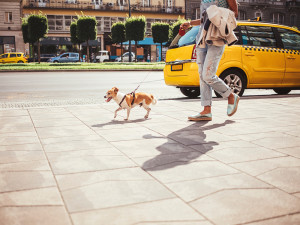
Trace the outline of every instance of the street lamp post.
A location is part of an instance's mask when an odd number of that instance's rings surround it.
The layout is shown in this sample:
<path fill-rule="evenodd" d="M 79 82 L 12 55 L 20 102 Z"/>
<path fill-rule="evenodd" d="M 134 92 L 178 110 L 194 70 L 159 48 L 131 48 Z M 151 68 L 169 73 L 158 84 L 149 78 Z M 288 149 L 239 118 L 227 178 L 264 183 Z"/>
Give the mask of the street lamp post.
<path fill-rule="evenodd" d="M 129 62 L 133 61 L 132 60 L 131 53 L 131 40 L 129 40 Z M 129 19 L 131 16 L 131 11 L 130 0 L 128 0 L 129 10 Z"/>

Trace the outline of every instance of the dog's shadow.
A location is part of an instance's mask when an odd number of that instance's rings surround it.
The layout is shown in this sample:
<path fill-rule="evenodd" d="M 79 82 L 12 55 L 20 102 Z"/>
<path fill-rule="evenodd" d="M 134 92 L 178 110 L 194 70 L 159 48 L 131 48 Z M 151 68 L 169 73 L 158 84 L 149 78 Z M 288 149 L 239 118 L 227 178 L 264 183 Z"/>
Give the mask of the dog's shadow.
<path fill-rule="evenodd" d="M 146 119 L 142 118 L 138 119 L 132 120 L 118 120 L 114 119 L 109 122 L 108 122 L 101 124 L 92 125 L 92 127 L 100 127 L 100 128 L 102 127 L 116 125 L 128 124 L 133 123 L 138 123 L 143 122 L 147 120 L 151 120 L 151 118 Z"/>
<path fill-rule="evenodd" d="M 205 155 L 208 151 L 213 150 L 214 146 L 220 145 L 217 141 L 206 141 L 207 136 L 205 133 L 205 131 L 211 130 L 234 123 L 234 121 L 226 120 L 225 122 L 218 124 L 214 124 L 204 127 L 208 122 L 198 122 L 191 125 L 185 128 L 175 131 L 171 133 L 167 136 L 168 140 L 167 142 L 155 148 L 160 152 L 160 154 L 151 159 L 150 159 L 143 163 L 142 168 L 147 171 L 154 171 L 163 170 L 171 168 L 182 165 L 188 164 L 197 160 L 203 155 Z M 160 138 L 154 136 L 148 135 L 143 136 L 145 139 L 154 138 Z"/>

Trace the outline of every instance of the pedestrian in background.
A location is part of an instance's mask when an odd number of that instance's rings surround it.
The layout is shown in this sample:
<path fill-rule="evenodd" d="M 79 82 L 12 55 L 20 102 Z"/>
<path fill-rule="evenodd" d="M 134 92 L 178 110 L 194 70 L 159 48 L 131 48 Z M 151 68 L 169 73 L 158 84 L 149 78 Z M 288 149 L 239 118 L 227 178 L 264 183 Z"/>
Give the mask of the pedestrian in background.
<path fill-rule="evenodd" d="M 214 5 L 220 7 L 224 8 L 228 8 L 232 11 L 231 14 L 236 17 L 238 16 L 238 9 L 236 0 L 202 0 L 200 7 L 200 19 L 186 22 L 181 25 L 181 28 L 186 30 L 192 25 L 201 25 L 198 34 L 196 38 L 196 48 L 197 62 L 199 69 L 200 80 L 200 84 L 201 104 L 204 108 L 201 112 L 195 115 L 187 117 L 188 119 L 193 121 L 212 120 L 211 106 L 212 104 L 212 89 L 219 93 L 222 97 L 228 99 L 228 103 L 227 112 L 228 116 L 232 116 L 236 112 L 238 105 L 239 100 L 239 96 L 234 93 L 232 93 L 230 87 L 223 82 L 216 74 L 220 60 L 222 57 L 226 43 L 225 42 L 220 46 L 219 41 L 217 45 L 213 43 L 207 43 L 203 34 L 208 28 L 211 24 L 211 22 L 208 18 L 206 11 L 209 7 Z"/>

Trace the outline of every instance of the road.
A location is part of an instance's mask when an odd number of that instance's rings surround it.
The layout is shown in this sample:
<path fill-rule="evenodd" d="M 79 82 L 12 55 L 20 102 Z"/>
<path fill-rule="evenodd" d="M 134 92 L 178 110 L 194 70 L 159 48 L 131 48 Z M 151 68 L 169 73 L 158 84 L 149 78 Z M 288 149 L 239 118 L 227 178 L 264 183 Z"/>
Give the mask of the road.
<path fill-rule="evenodd" d="M 130 71 L 126 72 L 122 71 L 118 72 L 66 72 L 63 71 L 59 72 L 9 72 L 0 73 L 0 108 L 18 107 L 27 106 L 57 105 L 84 104 L 104 103 L 103 97 L 108 89 L 115 86 L 119 88 L 122 92 L 127 93 L 132 92 L 141 83 L 138 91 L 148 92 L 154 94 L 157 98 L 161 100 L 179 98 L 185 98 L 177 88 L 166 86 L 164 82 L 162 71 Z M 243 96 L 262 95 L 274 95 L 273 90 L 246 90 Z M 291 94 L 300 94 L 300 91 L 292 91 Z"/>

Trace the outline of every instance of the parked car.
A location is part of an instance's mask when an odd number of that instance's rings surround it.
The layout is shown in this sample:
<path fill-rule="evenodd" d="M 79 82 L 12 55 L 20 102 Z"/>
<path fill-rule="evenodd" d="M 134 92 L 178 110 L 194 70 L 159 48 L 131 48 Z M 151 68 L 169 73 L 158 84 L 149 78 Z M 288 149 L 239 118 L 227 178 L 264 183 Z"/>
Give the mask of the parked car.
<path fill-rule="evenodd" d="M 56 56 L 55 54 L 41 54 L 40 57 L 40 61 L 43 62 L 48 62 L 50 58 L 52 58 Z M 30 58 L 29 57 L 28 62 L 38 62 L 38 58 L 37 56 L 34 58 Z"/>
<path fill-rule="evenodd" d="M 246 88 L 261 88 L 272 89 L 279 94 L 288 94 L 291 90 L 300 88 L 300 32 L 290 27 L 281 25 L 257 22 L 246 22 L 239 21 L 235 33 L 239 40 L 235 45 L 230 46 L 226 46 L 216 74 L 237 94 L 242 96 Z M 185 96 L 192 97 L 200 96 L 198 67 L 196 63 L 195 46 L 195 39 L 200 26 L 195 26 L 182 37 L 179 39 L 178 43 L 169 49 L 166 54 L 166 65 L 164 69 L 164 78 L 167 85 L 178 87 Z"/>
<path fill-rule="evenodd" d="M 100 50 L 96 56 L 96 62 L 108 62 L 110 59 L 109 52 L 105 50 L 102 50 L 101 52 Z"/>
<path fill-rule="evenodd" d="M 68 53 L 64 53 L 56 57 L 51 58 L 50 57 L 49 62 L 57 63 L 61 63 L 76 62 L 80 62 L 79 53 L 67 52 Z"/>
<path fill-rule="evenodd" d="M 123 62 L 129 62 L 129 52 L 127 52 L 123 54 Z M 135 59 L 135 55 L 132 51 L 131 53 L 131 60 L 134 61 Z M 115 61 L 117 62 L 121 62 L 121 56 L 120 56 L 116 58 Z"/>
<path fill-rule="evenodd" d="M 28 63 L 28 60 L 24 53 L 20 52 L 14 52 L 10 53 L 7 53 L 0 55 L 0 63 L 4 64 L 7 63 Z"/>

